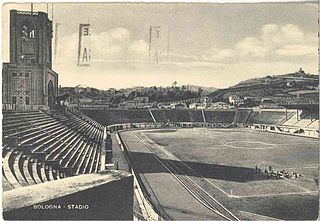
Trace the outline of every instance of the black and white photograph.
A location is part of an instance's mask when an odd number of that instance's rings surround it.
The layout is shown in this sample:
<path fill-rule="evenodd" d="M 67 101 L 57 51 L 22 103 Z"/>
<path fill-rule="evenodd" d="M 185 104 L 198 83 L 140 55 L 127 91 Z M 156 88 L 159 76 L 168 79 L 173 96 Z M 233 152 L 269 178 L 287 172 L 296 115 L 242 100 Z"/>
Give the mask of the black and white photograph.
<path fill-rule="evenodd" d="M 2 80 L 2 220 L 142 220 L 153 221 L 176 220 L 226 220 L 230 221 L 317 220 L 319 209 L 319 1 L 222 1 L 146 2 L 123 1 L 119 2 L 98 1 L 94 2 L 3 2 L 1 14 Z"/>

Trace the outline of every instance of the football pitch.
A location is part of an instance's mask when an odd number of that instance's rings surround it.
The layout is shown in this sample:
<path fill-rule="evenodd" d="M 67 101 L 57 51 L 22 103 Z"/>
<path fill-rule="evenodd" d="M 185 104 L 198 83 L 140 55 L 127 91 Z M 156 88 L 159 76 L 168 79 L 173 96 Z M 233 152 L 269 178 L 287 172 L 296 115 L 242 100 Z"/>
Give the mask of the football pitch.
<path fill-rule="evenodd" d="M 152 142 L 184 163 L 199 175 L 194 179 L 199 179 L 206 191 L 219 198 L 221 202 L 240 212 L 242 217 L 252 218 L 251 215 L 259 216 L 263 219 L 271 218 L 305 220 L 316 219 L 318 212 L 318 186 L 314 179 L 318 174 L 318 161 L 319 157 L 318 140 L 309 138 L 291 136 L 247 129 L 216 129 L 197 128 L 193 129 L 163 130 L 144 131 L 139 132 Z M 283 171 L 299 175 L 286 178 L 267 177 L 265 170 L 269 171 L 270 166 L 274 172 Z"/>

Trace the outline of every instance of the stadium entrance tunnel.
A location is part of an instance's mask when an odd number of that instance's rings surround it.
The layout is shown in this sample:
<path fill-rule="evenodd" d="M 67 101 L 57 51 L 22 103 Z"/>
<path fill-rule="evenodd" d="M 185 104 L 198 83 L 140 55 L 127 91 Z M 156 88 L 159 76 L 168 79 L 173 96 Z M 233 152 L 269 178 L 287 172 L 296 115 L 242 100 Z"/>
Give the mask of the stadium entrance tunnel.
<path fill-rule="evenodd" d="M 170 160 L 166 159 L 160 159 L 165 164 L 173 165 L 179 168 L 176 172 L 176 174 L 183 175 L 200 177 L 204 177 L 210 179 L 215 179 L 228 181 L 239 182 L 247 182 L 261 180 L 267 180 L 267 177 L 262 174 L 257 174 L 254 168 L 232 166 L 213 164 L 195 162 L 185 161 Z M 139 174 L 152 173 L 169 173 L 169 171 L 156 161 L 153 154 L 149 153 L 133 152 L 128 152 L 130 160 L 133 165 L 135 172 Z M 192 168 L 192 170 L 189 169 Z"/>

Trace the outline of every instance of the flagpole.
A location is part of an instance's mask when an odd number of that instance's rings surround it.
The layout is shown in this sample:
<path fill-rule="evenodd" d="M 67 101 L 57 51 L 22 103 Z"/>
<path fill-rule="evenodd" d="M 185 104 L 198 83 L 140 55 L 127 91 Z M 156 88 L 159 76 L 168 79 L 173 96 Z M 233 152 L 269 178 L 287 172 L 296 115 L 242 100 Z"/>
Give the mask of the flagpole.
<path fill-rule="evenodd" d="M 151 63 L 151 40 L 152 30 L 152 26 L 150 26 L 149 37 L 149 63 Z"/>

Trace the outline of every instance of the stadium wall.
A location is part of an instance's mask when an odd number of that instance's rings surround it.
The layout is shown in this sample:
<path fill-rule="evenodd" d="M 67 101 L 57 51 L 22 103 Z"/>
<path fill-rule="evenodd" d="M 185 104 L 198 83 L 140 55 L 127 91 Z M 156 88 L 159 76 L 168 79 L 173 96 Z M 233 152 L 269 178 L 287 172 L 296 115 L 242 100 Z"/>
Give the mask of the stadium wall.
<path fill-rule="evenodd" d="M 319 130 L 312 129 L 308 128 L 303 128 L 293 127 L 281 125 L 260 124 L 252 124 L 248 126 L 248 127 L 252 129 L 265 131 L 268 132 L 278 133 L 288 135 L 298 136 L 305 137 L 314 138 L 318 139 L 319 137 Z"/>
<path fill-rule="evenodd" d="M 133 177 L 129 173 L 122 171 L 105 171 L 99 173 L 89 174 L 71 177 L 30 186 L 10 190 L 3 193 L 3 218 L 6 220 L 94 220 L 133 220 Z M 28 195 L 25 193 L 33 193 Z"/>
<path fill-rule="evenodd" d="M 141 117 L 142 110 L 134 110 L 127 109 L 124 111 L 128 112 L 132 111 L 129 118 L 127 116 L 122 120 L 123 110 L 118 113 L 116 109 L 112 109 L 112 115 L 108 117 L 108 113 L 103 111 L 86 110 L 83 112 L 90 117 L 94 117 L 95 120 L 107 126 L 109 131 L 125 130 L 132 129 L 152 129 L 169 127 L 186 128 L 199 127 L 218 128 L 241 127 L 248 127 L 254 129 L 261 129 L 267 131 L 314 138 L 319 136 L 319 131 L 318 126 L 314 126 L 319 121 L 317 117 L 312 128 L 309 126 L 305 127 L 302 123 L 308 124 L 313 122 L 305 119 L 299 110 L 271 109 L 259 109 L 237 108 L 239 109 L 225 110 L 220 109 L 212 110 L 171 110 L 153 109 L 143 111 L 149 116 L 145 117 Z M 298 115 L 301 114 L 298 121 L 287 125 L 285 124 L 293 120 L 292 116 Z M 149 110 L 155 116 L 156 122 L 154 122 L 150 116 Z M 140 113 L 138 119 L 134 119 L 137 111 Z M 203 112 L 203 121 L 198 121 Z M 142 122 L 143 118 L 147 121 Z"/>
<path fill-rule="evenodd" d="M 151 201 L 146 195 L 143 190 L 145 189 L 144 185 L 140 178 L 138 174 L 135 173 L 134 169 L 131 164 L 129 156 L 127 153 L 127 149 L 118 133 L 116 133 L 116 138 L 121 150 L 122 150 L 125 155 L 127 161 L 134 179 L 134 193 L 138 201 L 140 209 L 141 209 L 143 217 L 147 220 L 154 220 L 156 221 L 165 220 L 159 213 L 155 208 L 151 202 Z"/>

